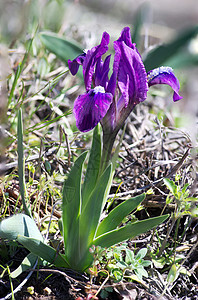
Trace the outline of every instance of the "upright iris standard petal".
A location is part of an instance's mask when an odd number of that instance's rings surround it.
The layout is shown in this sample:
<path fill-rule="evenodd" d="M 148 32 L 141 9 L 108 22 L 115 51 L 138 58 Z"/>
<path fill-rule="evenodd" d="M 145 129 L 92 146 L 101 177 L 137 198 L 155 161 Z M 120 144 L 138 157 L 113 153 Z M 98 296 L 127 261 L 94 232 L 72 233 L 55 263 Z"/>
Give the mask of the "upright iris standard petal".
<path fill-rule="evenodd" d="M 124 41 L 117 40 L 114 43 L 115 52 L 114 69 L 117 70 L 117 75 L 118 85 L 122 94 L 123 98 L 125 102 L 125 107 L 129 105 L 132 107 L 140 102 L 144 101 L 147 96 L 148 87 L 147 80 L 147 76 L 144 65 L 140 56 L 135 50 L 126 45 Z"/>
<path fill-rule="evenodd" d="M 173 69 L 169 67 L 159 67 L 147 73 L 148 85 L 151 86 L 157 84 L 166 84 L 172 87 L 172 88 L 174 92 L 173 97 L 173 101 L 177 101 L 183 98 L 178 94 L 180 87 L 180 86 L 179 82 L 177 78 L 174 74 L 173 71 Z"/>
<path fill-rule="evenodd" d="M 124 27 L 119 38 L 117 41 L 119 42 L 123 41 L 127 46 L 133 49 L 135 49 L 135 44 L 133 44 L 131 38 L 130 29 L 129 27 L 125 27 L 125 29 Z"/>
<path fill-rule="evenodd" d="M 97 86 L 99 85 L 104 87 L 105 88 L 106 88 L 109 80 L 108 77 L 109 70 L 109 66 L 111 55 L 108 55 L 103 62 L 102 59 L 99 59 L 96 65 L 95 70 L 95 77 L 94 75 L 95 85 Z"/>
<path fill-rule="evenodd" d="M 124 27 L 121 33 L 121 35 L 118 40 L 119 41 L 123 41 L 127 46 L 135 51 L 140 57 L 141 59 L 141 56 L 137 48 L 136 49 L 136 44 L 134 43 L 132 43 L 130 29 L 129 27 L 125 27 L 125 29 Z"/>
<path fill-rule="evenodd" d="M 104 87 L 98 86 L 94 89 L 89 91 L 88 93 L 80 95 L 75 101 L 73 111 L 76 119 L 76 123 L 77 127 L 80 131 L 85 132 L 90 130 L 94 128 L 102 119 L 106 114 L 111 104 L 113 99 L 113 95 L 109 93 L 105 93 Z"/>
<path fill-rule="evenodd" d="M 97 46 L 88 51 L 86 55 L 85 59 L 83 63 L 83 71 L 85 86 L 87 91 L 89 91 L 91 88 L 92 78 L 94 71 L 95 66 L 99 58 L 100 60 L 102 56 L 102 55 L 106 53 L 108 50 L 108 46 L 110 38 L 109 34 L 105 32 L 104 31 L 100 45 Z"/>

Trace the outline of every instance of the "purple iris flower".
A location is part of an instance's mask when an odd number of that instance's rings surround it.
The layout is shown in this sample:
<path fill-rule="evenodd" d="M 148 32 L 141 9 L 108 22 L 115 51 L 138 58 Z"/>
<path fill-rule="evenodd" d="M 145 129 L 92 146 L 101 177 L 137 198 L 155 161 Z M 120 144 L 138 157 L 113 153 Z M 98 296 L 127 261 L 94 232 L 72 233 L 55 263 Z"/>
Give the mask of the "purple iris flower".
<path fill-rule="evenodd" d="M 78 71 L 79 65 L 82 65 L 86 92 L 78 97 L 75 101 L 73 111 L 76 119 L 77 127 L 80 131 L 85 132 L 91 130 L 101 121 L 104 133 L 111 134 L 115 136 L 134 107 L 139 103 L 144 101 L 147 97 L 148 87 L 157 84 L 167 84 L 172 87 L 174 92 L 173 97 L 173 102 L 182 99 L 178 92 L 180 87 L 179 82 L 173 72 L 172 68 L 168 67 L 160 67 L 146 73 L 142 59 L 135 45 L 131 42 L 130 28 L 126 27 L 122 30 L 120 38 L 114 42 L 114 47 L 115 53 L 112 73 L 109 78 L 109 67 L 111 55 L 107 56 L 103 62 L 102 57 L 108 50 L 108 46 L 110 38 L 108 33 L 104 32 L 102 38 L 101 43 L 97 46 L 79 56 L 72 61 L 68 61 L 70 71 L 74 76 Z"/>

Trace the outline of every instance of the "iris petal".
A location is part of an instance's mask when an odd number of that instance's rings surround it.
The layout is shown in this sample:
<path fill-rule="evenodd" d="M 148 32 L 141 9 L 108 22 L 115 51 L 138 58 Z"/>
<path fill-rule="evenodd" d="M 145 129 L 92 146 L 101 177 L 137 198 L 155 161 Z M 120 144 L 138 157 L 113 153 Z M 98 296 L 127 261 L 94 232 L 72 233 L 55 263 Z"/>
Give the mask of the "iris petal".
<path fill-rule="evenodd" d="M 126 28 L 122 28 L 124 29 L 122 30 L 120 38 L 119 37 L 118 41 L 123 41 L 127 46 L 135 51 L 140 57 L 141 59 L 141 56 L 137 48 L 136 49 L 136 44 L 134 43 L 132 43 L 130 29 L 129 27 L 124 27 Z"/>
<path fill-rule="evenodd" d="M 75 101 L 74 103 L 74 107 L 73 111 L 76 119 L 76 123 L 77 127 L 80 131 L 85 132 L 90 130 L 94 128 L 101 120 L 106 114 L 108 110 L 113 99 L 113 94 L 97 91 L 101 89 L 93 89 L 95 90 L 90 90 L 88 93 L 80 95 Z"/>
<path fill-rule="evenodd" d="M 91 89 L 92 78 L 94 71 L 95 66 L 99 58 L 101 58 L 103 54 L 105 54 L 108 50 L 108 46 L 110 38 L 109 34 L 105 32 L 104 31 L 100 45 L 97 46 L 92 48 L 92 49 L 87 52 L 85 59 L 83 63 L 83 71 L 85 86 L 87 91 Z"/>
<path fill-rule="evenodd" d="M 173 72 L 173 69 L 169 67 L 159 67 L 147 73 L 148 85 L 151 86 L 157 84 L 166 84 L 173 88 L 174 93 L 173 96 L 173 101 L 177 101 L 183 98 L 178 94 L 180 87 L 179 81 Z"/>
<path fill-rule="evenodd" d="M 108 33 L 104 32 L 100 44 L 78 57 L 72 61 L 68 60 L 69 69 L 74 76 L 77 72 L 80 64 L 83 66 L 83 73 L 85 85 L 87 93 L 81 95 L 75 100 L 74 107 L 74 114 L 76 118 L 76 123 L 79 130 L 83 132 L 92 130 L 100 121 L 105 132 L 116 134 L 131 112 L 135 105 L 145 100 L 147 96 L 148 87 L 157 84 L 168 84 L 174 91 L 173 100 L 176 101 L 182 98 L 179 94 L 180 85 L 178 80 L 174 74 L 172 69 L 168 67 L 163 67 L 155 69 L 147 73 L 141 57 L 135 45 L 132 41 L 129 27 L 124 27 L 118 40 L 114 42 L 115 56 L 114 55 L 113 71 L 109 79 L 110 54 L 103 63 L 102 56 L 107 52 L 110 37 Z M 91 89 L 92 83 L 95 88 Z"/>
<path fill-rule="evenodd" d="M 86 53 L 83 53 L 74 59 L 75 60 L 70 61 L 72 60 L 68 60 L 68 66 L 70 71 L 73 76 L 76 75 L 76 74 L 78 71 L 80 65 L 82 65 L 86 55 Z"/>
<path fill-rule="evenodd" d="M 109 80 L 106 91 L 109 92 L 114 95 L 116 90 L 116 84 L 117 76 L 117 72 L 113 70 L 113 72 Z"/>
<path fill-rule="evenodd" d="M 140 56 L 137 52 L 128 46 L 122 41 L 120 43 L 119 40 L 114 42 L 115 54 L 116 52 L 114 63 L 114 70 L 117 70 L 118 85 L 123 96 L 125 103 L 125 108 L 129 104 L 133 107 L 140 102 L 144 101 L 147 96 L 148 87 L 147 80 L 147 76 L 144 65 Z"/>
<path fill-rule="evenodd" d="M 122 41 L 128 46 L 133 49 L 135 48 L 135 44 L 133 44 L 131 38 L 130 29 L 129 27 L 125 27 L 124 29 L 123 27 L 123 31 L 122 29 L 121 35 L 117 41 L 121 42 Z"/>
<path fill-rule="evenodd" d="M 95 70 L 95 86 L 100 85 L 106 88 L 107 85 L 109 80 L 108 77 L 109 70 L 109 66 L 111 55 L 109 55 L 105 58 L 104 63 L 101 59 L 97 62 Z"/>

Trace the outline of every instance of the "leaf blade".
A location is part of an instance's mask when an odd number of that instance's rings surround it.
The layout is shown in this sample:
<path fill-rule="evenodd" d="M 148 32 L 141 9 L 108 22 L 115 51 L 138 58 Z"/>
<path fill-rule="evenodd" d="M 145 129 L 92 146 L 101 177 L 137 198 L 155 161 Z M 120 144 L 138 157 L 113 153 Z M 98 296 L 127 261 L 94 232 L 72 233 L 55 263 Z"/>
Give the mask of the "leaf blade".
<path fill-rule="evenodd" d="M 166 184 L 166 186 L 174 196 L 176 195 L 177 191 L 177 185 L 173 182 L 175 181 L 168 179 L 170 178 L 165 178 L 163 179 L 165 186 Z"/>
<path fill-rule="evenodd" d="M 32 269 L 34 266 L 38 258 L 35 254 L 31 253 L 29 253 L 23 260 L 19 267 L 12 272 L 10 274 L 12 278 L 15 278 L 19 276 L 20 274 L 29 269 Z"/>
<path fill-rule="evenodd" d="M 63 230 L 64 244 L 68 246 L 65 249 L 65 254 L 68 260 L 71 265 L 75 265 L 78 260 L 80 256 L 79 239 L 79 217 L 81 210 L 81 181 L 83 164 L 87 154 L 87 152 L 83 152 L 78 158 L 75 162 L 67 178 L 64 183 L 63 188 L 62 210 L 62 214 Z"/>
<path fill-rule="evenodd" d="M 106 194 L 107 184 L 106 184 L 110 179 L 111 177 L 112 167 L 110 164 L 105 171 L 99 179 L 96 186 L 89 199 L 86 206 L 82 212 L 81 216 L 80 217 L 80 226 L 83 238 L 87 241 L 87 245 L 90 245 L 90 243 L 93 239 L 95 234 L 103 207 L 104 198 Z M 89 224 L 89 228 L 85 228 L 87 227 L 87 223 Z M 87 218 L 89 218 L 89 222 L 87 222 Z"/>
<path fill-rule="evenodd" d="M 66 63 L 68 60 L 68 59 L 72 60 L 73 59 L 79 55 L 83 53 L 83 49 L 80 45 L 73 41 L 69 41 L 69 40 L 65 38 L 61 38 L 61 37 L 54 33 L 48 32 L 41 32 L 40 34 L 41 40 L 48 50 L 53 53 L 58 57 L 64 62 Z"/>
<path fill-rule="evenodd" d="M 19 214 L 11 216 L 5 219 L 0 222 L 0 237 L 4 239 L 12 240 L 16 240 L 18 235 L 21 235 L 29 237 L 33 237 L 39 240 L 43 241 L 43 238 L 40 232 L 33 219 L 28 216 L 24 214 Z"/>
<path fill-rule="evenodd" d="M 144 200 L 145 196 L 145 194 L 143 194 L 126 200 L 122 203 L 115 207 L 108 215 L 100 224 L 98 228 L 96 236 L 98 237 L 106 232 L 111 231 L 117 228 L 125 217 L 131 212 Z"/>
<path fill-rule="evenodd" d="M 112 165 L 109 165 L 101 176 L 97 182 L 96 186 L 89 198 L 89 199 L 80 216 L 80 242 L 81 256 L 77 266 L 81 269 L 79 270 L 84 270 L 88 268 L 93 260 L 93 256 L 89 253 L 89 249 L 93 244 L 93 240 L 96 233 L 97 228 L 103 207 L 107 197 L 109 189 L 109 182 L 111 182 L 112 172 Z"/>
<path fill-rule="evenodd" d="M 138 221 L 134 223 L 125 226 L 109 232 L 98 237 L 94 240 L 94 245 L 97 246 L 105 247 L 109 247 L 113 245 L 124 241 L 128 239 L 131 239 L 157 226 L 167 219 L 169 215 L 165 215 L 157 217 L 156 217 L 141 221 Z"/>
<path fill-rule="evenodd" d="M 34 238 L 27 237 L 19 235 L 17 239 L 19 243 L 20 243 L 32 253 L 37 256 L 40 257 L 45 260 L 52 264 L 53 264 L 57 267 L 69 267 L 69 265 L 66 261 L 62 254 L 58 253 L 55 249 L 41 241 Z"/>
<path fill-rule="evenodd" d="M 91 193 L 94 189 L 96 185 L 96 183 L 98 179 L 100 167 L 101 157 L 101 150 L 102 152 L 101 145 L 101 138 L 100 127 L 97 125 L 94 130 L 93 137 L 92 145 L 91 147 L 89 159 L 84 181 L 82 189 L 82 210 L 84 206 L 86 206 L 88 200 Z"/>
<path fill-rule="evenodd" d="M 163 65 L 169 59 L 173 56 L 183 47 L 198 33 L 198 26 L 194 26 L 186 30 L 180 34 L 173 40 L 166 44 L 161 45 L 150 51 L 144 60 L 144 64 L 147 71 L 147 72 L 157 67 L 159 67 Z"/>
<path fill-rule="evenodd" d="M 22 111 L 20 108 L 18 113 L 17 132 L 17 144 L 18 162 L 18 170 L 19 182 L 20 192 L 22 200 L 23 207 L 26 214 L 30 217 L 31 217 L 31 213 L 28 206 L 27 207 L 26 198 L 26 189 L 24 171 L 25 166 L 24 161 L 23 140 L 23 128 L 22 115 Z"/>

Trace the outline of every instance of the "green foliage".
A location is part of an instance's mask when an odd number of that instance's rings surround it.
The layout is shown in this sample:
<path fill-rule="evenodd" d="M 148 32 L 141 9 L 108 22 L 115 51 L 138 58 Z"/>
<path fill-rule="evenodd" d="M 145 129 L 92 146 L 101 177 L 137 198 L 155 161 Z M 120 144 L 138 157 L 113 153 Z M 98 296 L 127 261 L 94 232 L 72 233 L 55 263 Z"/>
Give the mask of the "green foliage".
<path fill-rule="evenodd" d="M 29 262 L 29 256 L 21 266 L 14 274 L 14 276 L 24 270 L 28 265 L 32 265 L 36 256 L 40 257 L 42 260 L 59 267 L 69 267 L 78 271 L 84 271 L 91 266 L 93 259 L 89 250 L 93 245 L 105 247 L 109 247 L 147 231 L 163 222 L 168 217 L 167 215 L 148 219 L 119 227 L 123 219 L 142 202 L 145 196 L 144 194 L 130 199 L 114 208 L 107 218 L 101 222 L 101 215 L 105 205 L 111 184 L 113 171 L 111 163 L 99 177 L 101 152 L 101 140 L 100 131 L 97 125 L 94 132 L 92 146 L 82 190 L 82 178 L 83 164 L 87 155 L 87 152 L 82 153 L 75 162 L 64 183 L 63 190 L 62 213 L 62 230 L 64 239 L 65 251 L 64 255 L 59 253 L 44 241 L 42 236 L 32 218 L 27 215 L 19 214 L 4 220 L 0 223 L 0 237 L 16 240 L 30 251 L 34 255 Z M 143 258 L 143 254 L 139 252 L 135 259 L 139 259 Z M 139 268 L 139 276 L 146 273 Z M 21 127 L 21 114 L 19 118 L 18 126 Z M 34 169 L 30 166 L 29 168 L 34 174 Z M 129 257 L 125 262 L 129 265 Z M 23 152 L 20 156 L 23 157 Z M 14 225 L 17 221 L 17 226 Z M 131 266 L 133 261 L 130 261 Z"/>
<path fill-rule="evenodd" d="M 42 32 L 41 31 L 40 36 L 42 42 L 48 50 L 49 51 L 53 53 L 67 65 L 69 59 L 71 60 L 83 53 L 83 48 L 79 44 L 74 41 L 69 41 L 68 39 L 59 37 L 58 34 L 47 32 Z M 83 77 L 82 71 L 80 68 L 77 74 L 81 80 Z"/>
<path fill-rule="evenodd" d="M 147 71 L 154 69 L 163 65 L 167 65 L 171 67 L 176 68 L 188 67 L 193 66 L 198 63 L 198 55 L 190 53 L 186 46 L 196 36 L 198 32 L 198 27 L 194 26 L 187 29 L 182 32 L 176 36 L 173 40 L 168 43 L 157 46 L 153 49 L 148 52 L 144 60 L 144 64 Z M 82 47 L 74 41 L 70 41 L 65 38 L 60 38 L 57 34 L 48 32 L 41 32 L 40 36 L 43 43 L 49 51 L 53 53 L 64 62 L 67 63 L 68 59 L 73 59 L 82 53 L 83 53 Z M 138 43 L 140 39 L 140 30 L 142 26 L 147 14 L 149 8 L 147 4 L 141 7 L 137 14 L 135 23 L 134 30 L 132 37 L 133 42 Z M 82 72 L 78 72 L 78 76 L 82 77 Z"/>
<path fill-rule="evenodd" d="M 174 211 L 171 216 L 170 220 L 170 224 L 167 231 L 166 235 L 160 247 L 155 254 L 151 253 L 153 260 L 154 266 L 161 269 L 168 265 L 171 266 L 167 279 L 168 284 L 173 283 L 179 273 L 179 272 L 175 270 L 181 269 L 180 264 L 181 260 L 186 258 L 182 255 L 176 253 L 177 245 L 179 244 L 180 240 L 177 235 L 178 235 L 178 230 L 181 218 L 186 215 L 193 217 L 197 217 L 198 215 L 196 214 L 197 208 L 198 199 L 193 197 L 189 197 L 189 188 L 188 190 L 189 185 L 188 183 L 183 186 L 180 185 L 181 176 L 177 173 L 174 181 L 167 178 L 164 179 L 164 183 L 170 192 L 166 200 L 166 204 L 174 203 L 175 207 Z M 174 238 L 172 244 L 168 244 L 168 239 L 174 227 L 175 225 L 175 229 Z M 164 251 L 164 256 L 161 255 Z"/>
<path fill-rule="evenodd" d="M 108 247 L 144 232 L 152 228 L 165 220 L 168 216 L 163 216 L 142 221 L 139 221 L 119 228 L 122 219 L 138 206 L 140 202 L 144 199 L 144 195 L 134 198 L 133 197 L 134 203 L 132 206 L 132 200 L 127 203 L 127 205 L 121 205 L 117 208 L 114 208 L 109 216 L 107 221 L 102 221 L 101 229 L 97 230 L 100 228 L 100 217 L 105 204 L 110 186 L 112 175 L 112 169 L 110 164 L 101 176 L 97 179 L 99 166 L 98 159 L 101 154 L 101 147 L 95 147 L 95 145 L 100 144 L 98 140 L 99 136 L 98 128 L 96 127 L 93 137 L 93 141 L 92 145 L 95 155 L 90 155 L 88 166 L 92 166 L 87 168 L 86 177 L 92 186 L 88 192 L 86 192 L 86 200 L 82 200 L 81 188 L 82 164 L 85 159 L 86 153 L 83 153 L 76 161 L 64 185 L 63 192 L 63 223 L 64 241 L 66 248 L 65 257 L 71 267 L 80 271 L 86 270 L 91 264 L 92 260 L 89 249 L 92 245 Z M 93 167 L 96 169 L 93 175 Z M 93 180 L 93 176 L 96 178 Z"/>
<path fill-rule="evenodd" d="M 130 211 L 132 211 L 144 200 L 145 196 L 144 194 L 125 200 L 120 204 L 115 207 L 108 215 L 99 225 L 97 231 L 97 236 L 99 236 L 103 234 L 108 230 L 109 231 L 113 230 L 120 225 L 126 215 L 130 213 Z"/>
<path fill-rule="evenodd" d="M 187 29 L 180 34 L 173 40 L 169 43 L 158 46 L 149 52 L 144 60 L 144 64 L 147 71 L 148 71 L 166 64 L 170 66 L 174 67 L 174 63 L 173 62 L 173 66 L 169 63 L 172 61 L 169 59 L 173 58 L 172 59 L 178 60 L 177 54 L 181 55 L 180 52 L 181 50 L 191 39 L 197 35 L 198 31 L 198 26 L 195 26 L 188 29 Z M 192 54 L 188 53 L 189 61 L 191 63 L 195 60 L 191 60 L 191 58 Z M 182 63 L 182 59 L 180 59 L 181 64 Z M 187 57 L 187 52 L 185 50 L 186 55 Z M 187 58 L 185 59 L 187 62 Z M 180 63 L 178 64 L 176 65 L 180 65 Z"/>
<path fill-rule="evenodd" d="M 82 188 L 82 203 L 83 207 L 85 207 L 87 203 L 86 203 L 89 198 L 89 196 L 94 189 L 95 186 L 99 175 L 99 172 L 101 160 L 101 153 L 102 149 L 100 132 L 100 128 L 98 125 L 94 131 L 93 142 L 90 152 L 90 157 L 88 162 L 87 169 L 85 176 L 84 181 Z"/>
<path fill-rule="evenodd" d="M 22 214 L 18 214 L 11 217 L 5 219 L 0 222 L 0 237 L 4 239 L 15 240 L 21 244 L 28 249 L 31 253 L 24 259 L 19 267 L 15 271 L 10 274 L 14 278 L 21 274 L 21 273 L 29 268 L 32 268 L 35 264 L 38 258 L 39 257 L 54 265 L 58 267 L 62 266 L 69 267 L 64 258 L 61 254 L 57 253 L 55 249 L 51 247 L 44 243 L 44 239 L 35 223 L 33 219 L 26 215 Z"/>
<path fill-rule="evenodd" d="M 167 278 L 167 282 L 169 283 L 173 283 L 177 277 L 178 275 L 177 269 L 175 265 L 176 264 L 173 264 L 168 274 Z"/>
<path fill-rule="evenodd" d="M 79 261 L 80 257 L 80 246 L 79 242 L 80 229 L 79 218 L 81 211 L 81 180 L 83 163 L 86 157 L 87 153 L 85 152 L 77 159 L 67 179 L 64 184 L 63 189 L 63 201 L 62 206 L 63 216 L 62 214 L 63 230 L 66 256 L 70 262 L 71 266 L 75 265 L 75 260 Z"/>
<path fill-rule="evenodd" d="M 148 19 L 148 15 L 150 12 L 150 8 L 148 3 L 146 2 L 144 2 L 139 8 L 136 13 L 134 23 L 132 27 L 132 39 L 133 43 L 135 43 L 137 48 L 139 48 L 139 45 L 141 37 L 141 30 L 143 25 L 145 21 L 146 18 L 146 20 Z"/>
<path fill-rule="evenodd" d="M 24 155 L 23 146 L 23 131 L 22 116 L 22 112 L 20 108 L 18 115 L 18 123 L 17 130 L 18 144 L 17 142 L 18 148 L 17 147 L 18 157 L 18 167 L 19 183 L 21 196 L 24 209 L 26 214 L 31 217 L 31 213 L 28 207 L 26 196 L 25 182 L 24 171 L 25 166 L 24 164 L 24 160 L 23 153 Z"/>
<path fill-rule="evenodd" d="M 6 190 L 16 176 L 15 170 L 5 177 L 1 182 L 3 186 L 1 210 L 0 237 L 8 241 L 1 241 L 0 249 L 1 263 L 7 262 L 19 247 L 26 247 L 30 252 L 15 271 L 10 272 L 9 267 L 6 268 L 10 278 L 17 278 L 22 272 L 35 267 L 36 262 L 40 265 L 49 264 L 59 267 L 73 268 L 82 271 L 95 262 L 92 268 L 98 274 L 102 274 L 101 269 L 108 270 L 111 277 L 116 281 L 124 279 L 131 280 L 135 274 L 141 281 L 147 274 L 145 268 L 151 263 L 145 259 L 144 253 L 147 249 L 142 249 L 136 254 L 125 246 L 110 246 L 142 233 L 166 220 L 166 216 L 140 221 L 130 222 L 127 218 L 145 198 L 144 194 L 126 200 L 111 211 L 105 219 L 101 220 L 101 214 L 105 205 L 113 174 L 111 166 L 101 175 L 99 168 L 101 161 L 101 140 L 99 127 L 94 132 L 94 137 L 86 171 L 83 167 L 86 153 L 82 154 L 81 158 L 75 162 L 73 175 L 67 175 L 66 181 L 63 171 L 54 170 L 52 156 L 40 155 L 55 147 L 54 155 L 64 163 L 68 159 L 67 150 L 60 140 L 47 139 L 52 132 L 59 133 L 57 129 L 59 125 L 63 126 L 68 134 L 75 140 L 75 135 L 72 131 L 67 125 L 66 118 L 72 111 L 65 111 L 67 104 L 67 92 L 71 96 L 69 89 L 73 87 L 66 68 L 52 76 L 48 72 L 59 70 L 58 60 L 48 53 L 52 52 L 66 64 L 68 59 L 72 59 L 83 52 L 82 46 L 65 38 L 52 33 L 43 32 L 35 34 L 22 46 L 20 41 L 16 39 L 14 49 L 19 47 L 20 55 L 14 52 L 10 54 L 15 62 L 13 72 L 9 74 L 7 84 L 9 89 L 8 104 L 9 146 L 8 161 L 16 161 L 15 154 L 15 139 L 17 138 L 18 150 L 18 170 L 20 190 L 23 206 L 19 206 L 19 196 L 13 207 L 14 216 L 4 219 L 9 214 L 9 194 Z M 198 30 L 192 28 L 187 34 L 177 38 L 166 46 L 160 46 L 150 52 L 145 61 L 147 68 L 157 66 L 165 63 L 173 67 L 179 68 L 197 64 L 197 55 L 190 54 L 186 45 Z M 42 235 L 51 234 L 58 230 L 55 221 L 45 221 L 37 226 L 31 215 L 38 217 L 42 195 L 45 195 L 47 209 L 49 199 L 53 199 L 55 203 L 63 197 L 66 204 L 63 208 L 64 212 L 63 221 L 59 220 L 60 225 L 65 244 L 65 254 L 60 248 L 61 253 L 49 245 L 49 241 L 45 240 Z M 164 181 L 171 193 L 167 198 L 167 203 L 176 203 L 178 218 L 186 214 L 194 217 L 198 217 L 197 198 L 189 197 L 188 185 L 180 186 L 178 181 Z M 63 17 L 62 0 L 56 1 L 52 0 L 46 4 L 41 22 L 44 30 L 59 31 Z M 180 263 L 184 256 L 175 254 L 172 246 L 171 252 L 165 251 L 162 257 L 153 256 L 154 267 L 170 268 L 167 280 L 170 284 L 176 280 Z M 137 17 L 133 33 L 133 42 L 139 43 L 143 16 L 147 13 L 145 5 Z M 39 110 L 48 106 L 52 112 L 46 117 L 37 119 L 35 123 L 33 116 L 38 117 Z M 98 250 L 98 262 L 91 254 L 89 250 L 94 246 L 99 249 L 98 245 L 111 248 L 101 249 L 102 253 Z M 45 173 L 40 172 L 34 164 L 33 156 L 39 154 L 39 162 Z M 25 156 L 29 162 L 27 167 L 29 174 L 26 184 L 24 166 Z M 55 185 L 54 182 L 64 183 L 63 196 Z M 25 114 L 24 122 L 26 129 L 23 134 L 22 113 L 22 105 Z M 35 196 L 30 212 L 29 200 L 34 192 Z M 39 21 L 35 19 L 29 26 L 37 28 Z M 80 153 L 81 149 L 72 148 L 73 154 Z M 102 291 L 104 298 L 110 290 L 107 288 Z M 114 166 L 119 150 L 117 146 L 114 159 Z M 25 214 L 16 214 L 24 208 Z M 20 62 L 20 56 L 24 50 L 25 54 Z M 80 138 L 87 142 L 87 135 Z M 58 85 L 60 80 L 64 87 Z M 38 9 L 35 5 L 35 16 Z M 82 77 L 82 72 L 77 73 Z M 155 61 L 151 58 L 155 55 Z M 73 187 L 75 191 L 73 198 Z"/>
<path fill-rule="evenodd" d="M 11 277 L 13 278 L 17 278 L 20 274 L 29 269 L 32 269 L 35 265 L 38 259 L 38 258 L 35 254 L 31 253 L 29 253 L 23 260 L 22 262 L 17 269 L 16 269 L 12 272 L 11 273 Z"/>
<path fill-rule="evenodd" d="M 107 299 L 108 295 L 109 295 L 109 293 L 113 292 L 113 288 L 111 287 L 107 287 L 103 289 L 102 289 L 100 293 L 100 297 L 103 299 Z"/>
<path fill-rule="evenodd" d="M 75 42 L 74 41 L 70 41 L 65 38 L 60 38 L 57 34 L 48 32 L 41 32 L 40 34 L 41 40 L 48 50 L 53 53 L 64 62 L 67 63 L 68 59 L 72 60 L 73 59 L 79 55 L 83 53 L 83 51 L 82 47 Z"/>
<path fill-rule="evenodd" d="M 134 238 L 134 237 L 146 232 L 154 227 L 158 226 L 161 223 L 165 221 L 168 217 L 168 215 L 162 215 L 164 216 L 155 217 L 140 221 L 136 221 L 135 223 L 124 225 L 126 226 L 115 228 L 115 229 L 105 233 L 101 236 L 97 237 L 94 244 L 99 245 L 102 247 L 109 247 L 114 244 L 127 240 L 129 238 Z"/>
<path fill-rule="evenodd" d="M 59 253 L 52 247 L 48 245 L 42 241 L 35 238 L 18 235 L 17 240 L 17 241 L 30 251 L 30 252 L 51 264 L 55 265 L 57 267 L 69 267 L 69 266 L 63 255 Z"/>
<path fill-rule="evenodd" d="M 96 247 L 93 251 L 94 261 L 93 266 L 89 269 L 92 275 L 96 277 L 100 274 L 107 269 L 111 278 L 116 282 L 122 281 L 123 279 L 132 280 L 136 279 L 141 282 L 143 277 L 148 277 L 148 274 L 145 268 L 151 265 L 150 259 L 149 261 L 144 259 L 147 253 L 147 249 L 145 248 L 140 249 L 135 255 L 133 251 L 126 246 L 128 245 L 124 243 L 119 246 L 113 246 L 107 249 L 99 247 Z M 104 274 L 105 277 L 105 273 Z"/>
<path fill-rule="evenodd" d="M 168 204 L 172 202 L 175 202 L 176 206 L 175 213 L 175 217 L 176 219 L 184 215 L 190 215 L 193 217 L 198 217 L 198 214 L 196 213 L 197 209 L 198 198 L 189 196 L 190 192 L 188 188 L 190 184 L 186 183 L 182 188 L 179 183 L 180 177 L 177 173 L 175 179 L 175 183 L 174 181 L 167 178 L 164 179 L 164 183 L 170 191 L 170 195 L 167 196 L 166 203 Z"/>
<path fill-rule="evenodd" d="M 43 16 L 44 27 L 47 28 L 52 31 L 58 32 L 60 29 L 61 28 L 64 16 L 65 8 L 66 8 L 63 1 L 57 0 L 46 1 L 45 9 L 43 9 Z"/>
<path fill-rule="evenodd" d="M 17 214 L 5 219 L 0 222 L 0 237 L 4 239 L 13 240 L 17 240 L 18 236 L 19 235 L 36 238 L 36 239 L 43 240 L 43 238 L 40 232 L 33 219 L 26 215 L 22 214 Z"/>
<path fill-rule="evenodd" d="M 172 67 L 173 68 L 178 69 L 185 68 L 194 67 L 198 65 L 198 55 L 196 54 L 190 53 L 189 49 L 184 48 L 183 51 L 179 52 L 178 54 L 171 57 L 167 60 L 166 64 Z"/>

